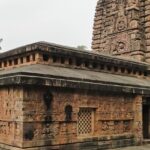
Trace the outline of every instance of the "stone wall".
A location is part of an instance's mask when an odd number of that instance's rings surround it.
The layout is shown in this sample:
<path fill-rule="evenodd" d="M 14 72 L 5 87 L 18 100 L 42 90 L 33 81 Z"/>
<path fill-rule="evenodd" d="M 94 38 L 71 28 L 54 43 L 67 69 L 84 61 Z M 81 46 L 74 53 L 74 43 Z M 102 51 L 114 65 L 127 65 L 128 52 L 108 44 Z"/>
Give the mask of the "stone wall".
<path fill-rule="evenodd" d="M 24 90 L 24 94 L 23 111 L 24 109 L 23 119 L 24 123 L 23 128 L 24 135 L 23 136 L 23 146 L 24 148 L 44 146 L 59 145 L 59 146 L 78 143 L 82 144 L 84 142 L 91 141 L 91 140 L 96 142 L 101 141 L 109 141 L 114 138 L 120 140 L 120 138 L 124 139 L 128 138 L 127 144 L 124 144 L 124 146 L 128 144 L 132 145 L 134 140 L 139 144 L 142 140 L 142 129 L 141 108 L 142 100 L 140 96 L 136 96 L 126 95 L 122 96 L 120 95 L 104 94 L 96 92 L 82 91 L 65 90 L 55 89 L 49 89 L 38 87 L 25 87 Z M 79 113 L 81 108 L 85 109 L 90 108 L 93 112 L 94 118 L 92 124 L 92 130 L 90 134 L 79 134 Z M 70 120 L 65 120 L 67 119 L 66 106 L 72 106 L 72 116 Z M 48 92 L 51 96 L 49 97 L 50 101 L 48 103 L 44 99 L 44 95 Z M 114 147 L 110 144 L 109 142 L 109 147 Z M 116 145 L 116 147 L 120 145 Z"/>
<path fill-rule="evenodd" d="M 23 135 L 22 130 L 23 126 L 22 122 L 23 118 L 22 108 L 23 96 L 23 90 L 21 89 L 23 88 L 10 86 L 11 87 L 6 87 L 0 88 L 0 143 L 2 143 L 13 146 L 20 147 L 22 146 L 22 137 Z"/>
<path fill-rule="evenodd" d="M 20 150 L 24 148 L 29 150 L 31 148 L 37 150 L 41 148 L 39 147 L 44 147 L 48 149 L 54 148 L 61 149 L 83 149 L 85 150 L 91 147 L 91 149 L 96 147 L 103 148 L 110 148 L 131 145 L 142 142 L 142 100 L 141 96 L 125 95 L 124 96 L 112 94 L 108 94 L 91 91 L 78 90 L 78 91 L 66 89 L 53 89 L 41 87 L 31 87 L 33 86 L 23 88 L 15 86 L 16 87 L 4 87 L 0 89 L 0 118 L 1 116 L 0 125 L 0 147 L 13 150 L 14 149 Z M 79 115 L 81 112 L 81 110 L 87 110 L 88 107 L 88 114 L 90 110 L 92 111 L 91 120 L 91 128 L 90 132 L 85 134 L 81 134 L 79 127 L 79 119 Z M 68 116 L 68 111 L 65 106 L 72 106 L 71 114 L 72 115 Z M 89 129 L 86 127 L 83 132 Z M 82 127 L 88 124 L 84 123 Z"/>

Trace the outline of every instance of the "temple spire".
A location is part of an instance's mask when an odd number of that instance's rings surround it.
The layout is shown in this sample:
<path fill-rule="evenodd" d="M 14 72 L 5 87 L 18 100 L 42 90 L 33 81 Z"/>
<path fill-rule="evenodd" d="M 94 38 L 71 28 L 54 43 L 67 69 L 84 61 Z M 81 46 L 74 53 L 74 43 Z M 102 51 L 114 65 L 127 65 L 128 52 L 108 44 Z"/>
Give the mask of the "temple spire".
<path fill-rule="evenodd" d="M 149 12 L 145 10 L 150 8 L 148 6 L 147 8 L 149 2 L 138 0 L 98 0 L 95 17 L 94 23 L 92 49 L 97 52 L 102 53 L 104 53 L 117 56 L 122 56 L 142 61 L 146 61 L 147 43 L 146 45 L 147 39 L 145 38 L 149 37 L 145 32 L 147 23 L 146 23 L 144 18 L 145 18 L 147 12 Z"/>

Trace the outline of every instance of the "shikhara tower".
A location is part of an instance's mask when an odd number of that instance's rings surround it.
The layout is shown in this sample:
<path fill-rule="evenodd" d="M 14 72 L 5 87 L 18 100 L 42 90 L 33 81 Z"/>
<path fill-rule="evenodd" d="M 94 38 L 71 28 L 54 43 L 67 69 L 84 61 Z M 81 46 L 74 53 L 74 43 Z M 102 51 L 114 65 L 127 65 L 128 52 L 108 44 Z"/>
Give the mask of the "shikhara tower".
<path fill-rule="evenodd" d="M 93 39 L 92 45 L 92 49 L 97 52 L 120 56 L 126 56 L 130 58 L 130 57 L 143 61 L 150 62 L 150 0 L 98 0 L 94 24 Z"/>

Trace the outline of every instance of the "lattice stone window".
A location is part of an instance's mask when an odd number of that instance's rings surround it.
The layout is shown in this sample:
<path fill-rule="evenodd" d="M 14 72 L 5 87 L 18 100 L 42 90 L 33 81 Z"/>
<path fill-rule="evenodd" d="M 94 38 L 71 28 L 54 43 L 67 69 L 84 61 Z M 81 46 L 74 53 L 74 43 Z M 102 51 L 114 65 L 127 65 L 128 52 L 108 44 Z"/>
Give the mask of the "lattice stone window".
<path fill-rule="evenodd" d="M 90 135 L 93 133 L 94 121 L 94 109 L 92 108 L 80 108 L 78 115 L 78 134 L 79 136 Z"/>

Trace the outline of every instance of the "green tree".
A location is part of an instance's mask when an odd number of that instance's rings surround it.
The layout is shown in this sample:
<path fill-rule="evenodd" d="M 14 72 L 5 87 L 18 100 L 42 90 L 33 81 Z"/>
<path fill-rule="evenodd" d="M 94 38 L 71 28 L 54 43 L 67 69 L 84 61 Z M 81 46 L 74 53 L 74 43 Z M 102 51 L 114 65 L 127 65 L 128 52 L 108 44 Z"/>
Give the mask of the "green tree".
<path fill-rule="evenodd" d="M 0 39 L 0 44 L 3 40 L 4 39 Z M 0 51 L 2 49 L 1 45 L 0 47 Z"/>
<path fill-rule="evenodd" d="M 78 48 L 76 49 L 82 50 L 86 50 L 88 48 L 84 45 L 80 45 L 76 47 Z"/>

